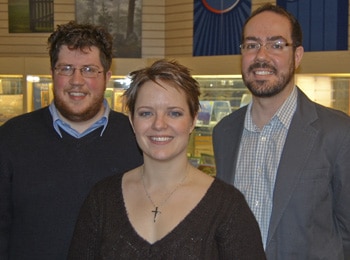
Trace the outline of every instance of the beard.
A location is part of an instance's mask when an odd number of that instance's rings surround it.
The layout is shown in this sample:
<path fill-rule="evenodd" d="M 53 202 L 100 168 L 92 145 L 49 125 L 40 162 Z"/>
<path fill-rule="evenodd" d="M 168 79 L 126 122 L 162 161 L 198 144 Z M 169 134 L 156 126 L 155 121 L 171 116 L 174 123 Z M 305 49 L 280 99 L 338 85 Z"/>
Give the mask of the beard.
<path fill-rule="evenodd" d="M 286 88 L 289 83 L 291 82 L 294 76 L 295 72 L 294 59 L 287 73 L 278 75 L 277 69 L 273 66 L 265 62 L 257 62 L 253 64 L 248 68 L 248 72 L 242 73 L 242 77 L 244 82 L 246 86 L 254 96 L 259 97 L 271 97 L 276 95 Z M 249 74 L 253 73 L 252 71 L 258 68 L 265 68 L 271 70 L 273 74 L 277 76 L 277 80 L 270 82 L 266 80 L 255 80 L 249 78 Z"/>
<path fill-rule="evenodd" d="M 95 98 L 92 102 L 85 110 L 81 111 L 76 111 L 68 104 L 62 99 L 56 96 L 54 98 L 54 102 L 57 109 L 63 117 L 73 122 L 81 122 L 89 120 L 98 114 L 101 109 L 101 107 L 103 104 L 104 96 L 102 95 L 100 96 Z"/>

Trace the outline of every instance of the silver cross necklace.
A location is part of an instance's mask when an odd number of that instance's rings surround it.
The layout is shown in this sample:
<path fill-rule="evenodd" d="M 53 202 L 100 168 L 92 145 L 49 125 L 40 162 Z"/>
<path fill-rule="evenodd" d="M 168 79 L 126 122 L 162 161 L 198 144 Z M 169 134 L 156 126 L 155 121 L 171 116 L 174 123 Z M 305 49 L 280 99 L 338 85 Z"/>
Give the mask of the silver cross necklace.
<path fill-rule="evenodd" d="M 175 187 L 167 196 L 162 202 L 158 204 L 158 207 L 154 202 L 147 190 L 145 185 L 144 176 L 144 171 L 142 167 L 142 181 L 143 187 L 145 191 L 147 197 L 153 205 L 154 209 L 151 211 L 154 216 L 153 217 L 154 224 L 156 221 L 159 213 L 160 215 L 161 213 L 162 212 L 158 209 L 160 208 L 166 203 L 179 187 L 183 184 L 187 177 L 189 172 L 188 170 L 186 174 L 182 179 Z"/>

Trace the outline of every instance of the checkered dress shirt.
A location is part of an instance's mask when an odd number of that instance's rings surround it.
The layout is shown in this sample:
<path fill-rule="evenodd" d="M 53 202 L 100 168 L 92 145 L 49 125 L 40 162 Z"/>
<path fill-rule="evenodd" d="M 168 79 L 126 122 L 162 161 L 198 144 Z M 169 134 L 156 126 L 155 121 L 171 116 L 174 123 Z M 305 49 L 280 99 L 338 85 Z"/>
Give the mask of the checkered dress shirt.
<path fill-rule="evenodd" d="M 264 247 L 265 249 L 268 233 L 269 223 L 272 209 L 273 195 L 274 188 L 277 170 L 285 141 L 292 118 L 296 109 L 297 101 L 297 91 L 295 86 L 293 91 L 276 113 L 272 118 L 269 123 L 264 126 L 262 130 L 258 129 L 254 124 L 252 120 L 251 113 L 252 101 L 248 106 L 245 119 L 243 133 L 239 151 L 234 184 L 244 195 L 259 224 L 262 236 Z"/>

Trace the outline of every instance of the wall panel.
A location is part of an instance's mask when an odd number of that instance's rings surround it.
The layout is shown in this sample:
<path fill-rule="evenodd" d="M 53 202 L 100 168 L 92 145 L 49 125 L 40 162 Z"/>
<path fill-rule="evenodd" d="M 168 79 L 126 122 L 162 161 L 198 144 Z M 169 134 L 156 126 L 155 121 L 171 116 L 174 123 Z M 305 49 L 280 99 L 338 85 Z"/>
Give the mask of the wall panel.
<path fill-rule="evenodd" d="M 165 17 L 165 0 L 143 0 L 142 15 L 142 57 L 146 58 L 151 57 L 155 57 L 159 58 L 164 57 L 165 53 L 165 47 L 164 43 L 165 39 L 165 23 L 164 25 Z"/>
<path fill-rule="evenodd" d="M 46 43 L 50 33 L 12 34 L 8 32 L 8 0 L 0 0 L 0 57 L 47 57 L 47 52 Z M 143 9 L 142 20 L 144 21 L 143 26 L 142 38 L 145 40 L 142 49 L 143 57 L 164 57 L 165 49 L 164 43 L 165 37 L 165 27 L 164 23 L 165 19 L 165 10 L 164 0 L 143 0 Z M 69 0 L 54 0 L 54 25 L 65 23 L 75 19 L 75 1 Z M 163 41 L 160 49 L 159 41 Z M 155 38 L 155 42 L 151 40 Z"/>
<path fill-rule="evenodd" d="M 142 29 L 142 58 L 178 57 L 183 56 L 188 57 L 192 57 L 193 17 L 193 0 L 143 0 Z M 0 57 L 47 57 L 47 52 L 46 43 L 49 33 L 17 34 L 8 34 L 8 0 L 0 0 Z M 71 0 L 54 0 L 54 25 L 68 22 L 75 19 L 75 2 Z M 265 3 L 274 3 L 277 1 L 267 0 L 252 0 L 252 10 Z M 348 36 L 350 45 L 350 36 Z"/>
<path fill-rule="evenodd" d="M 193 42 L 192 44 L 193 32 L 193 1 L 179 0 L 166 0 L 165 27 L 165 34 L 166 38 L 165 41 L 165 56 L 170 56 L 174 57 L 179 56 L 192 56 L 192 50 Z"/>

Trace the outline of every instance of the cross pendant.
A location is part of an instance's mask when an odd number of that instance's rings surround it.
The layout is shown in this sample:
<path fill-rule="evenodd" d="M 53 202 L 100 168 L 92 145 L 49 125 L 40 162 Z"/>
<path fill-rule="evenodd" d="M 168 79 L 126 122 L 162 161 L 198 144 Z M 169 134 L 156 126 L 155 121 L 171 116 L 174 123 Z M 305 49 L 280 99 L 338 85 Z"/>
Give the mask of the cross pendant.
<path fill-rule="evenodd" d="M 158 207 L 155 207 L 155 210 L 152 210 L 152 213 L 154 213 L 154 224 L 156 222 L 157 214 L 161 214 L 161 211 L 158 210 Z"/>

